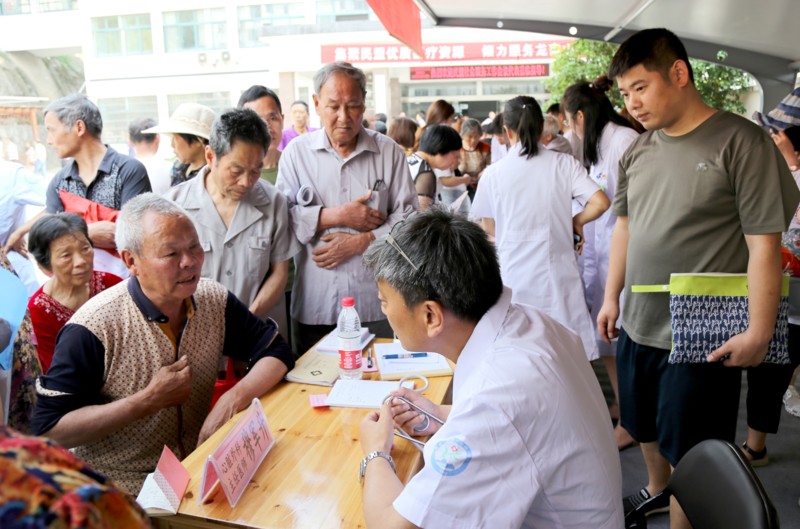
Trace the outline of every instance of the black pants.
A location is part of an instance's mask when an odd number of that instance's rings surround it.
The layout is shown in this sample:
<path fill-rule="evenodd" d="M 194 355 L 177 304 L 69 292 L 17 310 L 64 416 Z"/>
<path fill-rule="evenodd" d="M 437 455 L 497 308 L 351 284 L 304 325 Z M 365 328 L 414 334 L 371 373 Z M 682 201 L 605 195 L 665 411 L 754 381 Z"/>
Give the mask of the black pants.
<path fill-rule="evenodd" d="M 767 364 L 763 363 L 754 368 L 747 369 L 748 390 L 746 399 L 747 413 L 747 423 L 750 428 L 765 433 L 777 433 L 783 406 L 782 398 L 789 384 L 793 372 L 800 362 L 800 326 L 789 324 L 788 348 L 791 361 L 790 365 Z"/>

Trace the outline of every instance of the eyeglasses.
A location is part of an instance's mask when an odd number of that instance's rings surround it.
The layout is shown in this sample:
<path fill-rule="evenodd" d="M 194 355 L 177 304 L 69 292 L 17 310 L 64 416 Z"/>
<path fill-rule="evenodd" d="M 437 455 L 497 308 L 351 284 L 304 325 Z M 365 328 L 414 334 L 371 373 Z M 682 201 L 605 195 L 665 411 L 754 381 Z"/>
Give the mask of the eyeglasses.
<path fill-rule="evenodd" d="M 390 246 L 391 246 L 411 265 L 414 270 L 418 272 L 420 271 L 419 267 L 415 264 L 396 241 L 392 234 L 400 227 L 406 223 L 406 219 L 399 221 L 393 225 L 390 231 L 386 236 L 386 240 Z"/>

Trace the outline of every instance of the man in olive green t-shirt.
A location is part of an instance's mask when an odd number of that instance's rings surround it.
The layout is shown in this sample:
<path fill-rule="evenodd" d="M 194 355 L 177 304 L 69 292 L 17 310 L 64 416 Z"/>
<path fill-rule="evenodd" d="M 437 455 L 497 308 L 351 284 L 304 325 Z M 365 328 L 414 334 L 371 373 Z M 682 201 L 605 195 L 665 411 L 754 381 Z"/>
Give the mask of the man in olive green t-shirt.
<path fill-rule="evenodd" d="M 800 193 L 772 141 L 761 129 L 743 118 L 706 106 L 694 85 L 692 70 L 683 43 L 666 29 L 649 29 L 633 35 L 620 47 L 610 65 L 609 76 L 616 79 L 628 110 L 646 129 L 621 159 L 613 212 L 618 218 L 613 234 L 604 303 L 597 318 L 600 336 L 607 341 L 619 334 L 618 364 L 622 425 L 640 442 L 648 469 L 648 486 L 624 500 L 626 514 L 635 509 L 646 514 L 670 509 L 672 527 L 690 527 L 678 505 L 662 493 L 675 465 L 690 447 L 707 438 L 734 439 L 742 369 L 762 362 L 775 327 L 781 281 L 780 234 L 786 228 L 800 200 Z M 730 272 L 748 274 L 750 325 L 746 331 L 729 339 L 702 364 L 668 364 L 671 336 L 668 294 L 630 294 L 631 284 L 668 284 L 670 273 Z M 627 290 L 620 332 L 615 327 L 620 313 L 619 300 L 623 287 Z"/>

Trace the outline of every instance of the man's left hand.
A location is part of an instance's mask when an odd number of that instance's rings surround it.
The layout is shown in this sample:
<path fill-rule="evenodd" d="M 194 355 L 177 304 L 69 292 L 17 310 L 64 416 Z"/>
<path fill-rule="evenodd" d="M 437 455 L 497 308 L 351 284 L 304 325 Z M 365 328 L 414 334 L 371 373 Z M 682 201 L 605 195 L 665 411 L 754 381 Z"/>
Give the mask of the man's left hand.
<path fill-rule="evenodd" d="M 375 410 L 366 416 L 361 423 L 360 428 L 360 440 L 363 451 L 365 455 L 375 451 L 382 451 L 389 453 L 392 447 L 394 432 L 394 424 L 392 418 L 392 412 L 389 404 L 384 404 L 379 412 Z"/>
<path fill-rule="evenodd" d="M 368 246 L 372 238 L 370 233 L 358 234 L 351 234 L 343 232 L 338 232 L 325 235 L 319 240 L 329 243 L 312 251 L 312 258 L 318 267 L 329 270 L 334 269 L 354 256 L 362 254 Z"/>
<path fill-rule="evenodd" d="M 236 406 L 233 396 L 235 392 L 231 390 L 222 395 L 217 402 L 214 407 L 206 418 L 200 431 L 197 444 L 200 445 L 212 435 L 239 411 Z"/>
<path fill-rule="evenodd" d="M 731 338 L 707 357 L 708 362 L 722 361 L 724 366 L 729 367 L 742 367 L 742 368 L 758 366 L 764 359 L 768 351 L 769 340 L 765 343 L 761 340 L 755 339 L 750 331 L 748 330 Z"/>

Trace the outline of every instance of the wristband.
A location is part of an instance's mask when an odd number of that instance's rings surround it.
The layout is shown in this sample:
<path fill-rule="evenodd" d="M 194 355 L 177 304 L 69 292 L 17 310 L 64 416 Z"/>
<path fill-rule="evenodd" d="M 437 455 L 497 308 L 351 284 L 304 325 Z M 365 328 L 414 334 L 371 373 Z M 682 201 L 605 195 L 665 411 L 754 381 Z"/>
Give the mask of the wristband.
<path fill-rule="evenodd" d="M 359 483 L 363 483 L 365 476 L 367 465 L 370 461 L 378 457 L 386 459 L 390 464 L 392 469 L 396 474 L 396 467 L 394 462 L 391 456 L 387 453 L 383 451 L 373 451 L 366 456 L 360 463 L 359 479 Z"/>

